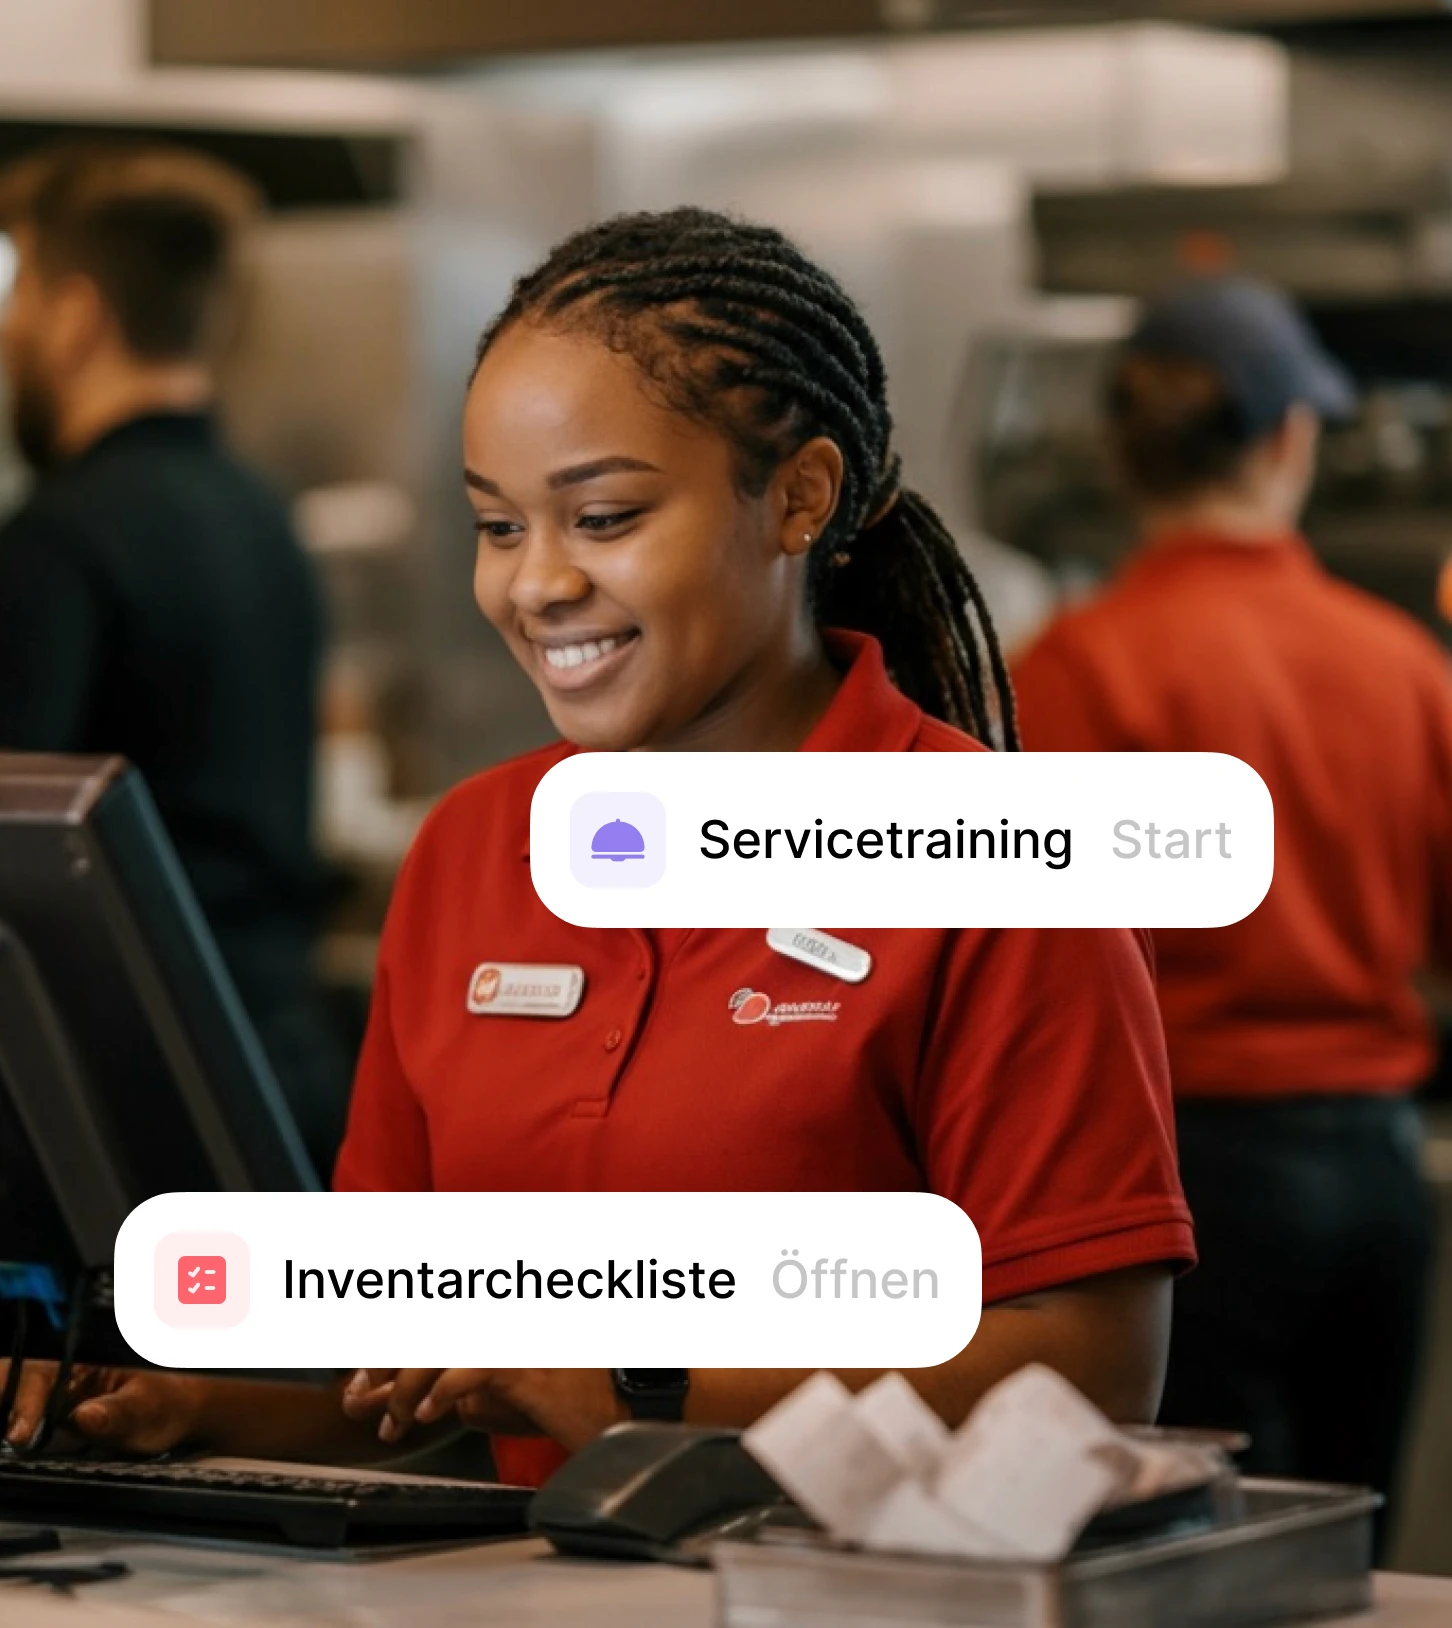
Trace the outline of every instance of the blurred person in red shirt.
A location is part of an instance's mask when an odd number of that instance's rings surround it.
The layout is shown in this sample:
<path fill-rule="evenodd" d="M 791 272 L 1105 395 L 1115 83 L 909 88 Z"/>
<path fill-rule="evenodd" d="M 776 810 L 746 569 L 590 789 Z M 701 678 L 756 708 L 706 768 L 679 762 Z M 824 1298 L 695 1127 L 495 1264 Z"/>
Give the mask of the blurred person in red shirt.
<path fill-rule="evenodd" d="M 1108 399 L 1114 456 L 1142 525 L 1141 545 L 1102 596 L 1060 618 L 1024 656 L 1015 675 L 1025 744 L 1038 751 L 1226 751 L 1254 766 L 1273 793 L 1276 828 L 1275 875 L 1268 897 L 1250 917 L 1226 929 L 1157 931 L 1158 983 L 1176 1097 L 1182 1177 L 1196 1223 L 1202 1265 L 1177 1286 L 1170 1369 L 1162 1420 L 1242 1428 L 1254 1438 L 1248 1463 L 1259 1471 L 1391 1487 L 1414 1379 L 1431 1242 L 1431 1214 L 1419 1167 L 1420 1120 L 1409 1098 L 1433 1063 L 1433 1038 L 1415 980 L 1428 962 L 1452 962 L 1452 685 L 1445 650 L 1407 615 L 1327 575 L 1296 530 L 1313 481 L 1321 421 L 1353 411 L 1352 387 L 1294 308 L 1277 293 L 1241 278 L 1202 278 L 1152 306 L 1116 364 Z"/>

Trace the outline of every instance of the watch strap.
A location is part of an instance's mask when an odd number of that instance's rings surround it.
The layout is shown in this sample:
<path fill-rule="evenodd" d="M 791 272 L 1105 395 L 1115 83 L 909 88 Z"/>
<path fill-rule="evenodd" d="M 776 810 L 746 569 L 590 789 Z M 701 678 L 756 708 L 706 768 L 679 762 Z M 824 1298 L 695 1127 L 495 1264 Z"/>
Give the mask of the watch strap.
<path fill-rule="evenodd" d="M 688 1370 L 659 1370 L 613 1369 L 612 1379 L 617 1395 L 627 1407 L 633 1419 L 674 1422 L 682 1422 L 690 1382 Z"/>

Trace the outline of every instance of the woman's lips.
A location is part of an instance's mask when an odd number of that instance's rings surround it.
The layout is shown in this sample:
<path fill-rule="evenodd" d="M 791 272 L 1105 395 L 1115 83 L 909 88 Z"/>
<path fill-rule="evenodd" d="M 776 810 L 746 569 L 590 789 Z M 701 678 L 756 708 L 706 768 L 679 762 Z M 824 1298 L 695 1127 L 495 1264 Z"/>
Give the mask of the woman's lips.
<path fill-rule="evenodd" d="M 638 631 L 632 631 L 570 642 L 536 643 L 539 670 L 546 684 L 553 690 L 561 692 L 576 692 L 587 688 L 613 673 L 628 657 L 639 637 Z"/>

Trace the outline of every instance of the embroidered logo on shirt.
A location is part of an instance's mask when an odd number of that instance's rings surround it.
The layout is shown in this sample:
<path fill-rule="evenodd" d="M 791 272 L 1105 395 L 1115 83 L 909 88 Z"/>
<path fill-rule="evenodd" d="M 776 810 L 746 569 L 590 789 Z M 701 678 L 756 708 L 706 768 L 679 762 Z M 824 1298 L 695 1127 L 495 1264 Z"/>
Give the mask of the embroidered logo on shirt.
<path fill-rule="evenodd" d="M 773 1002 L 771 996 L 744 986 L 736 991 L 727 1002 L 733 1023 L 739 1026 L 751 1026 L 763 1022 L 770 1027 L 797 1022 L 836 1022 L 842 1003 L 835 1001 Z"/>

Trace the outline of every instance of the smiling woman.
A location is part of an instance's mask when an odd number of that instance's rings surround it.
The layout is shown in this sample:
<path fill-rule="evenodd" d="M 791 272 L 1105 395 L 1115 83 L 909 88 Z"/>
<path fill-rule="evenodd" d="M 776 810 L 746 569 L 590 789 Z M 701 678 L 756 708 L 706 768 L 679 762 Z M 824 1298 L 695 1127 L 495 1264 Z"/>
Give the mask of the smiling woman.
<path fill-rule="evenodd" d="M 465 410 L 465 449 L 480 541 L 474 584 L 477 600 L 541 690 L 556 726 L 572 741 L 596 748 L 747 746 L 766 717 L 784 746 L 799 741 L 833 685 L 806 613 L 803 590 L 784 594 L 780 580 L 801 574 L 802 538 L 835 503 L 840 476 L 830 455 L 808 451 L 774 497 L 744 504 L 737 495 L 735 449 L 720 435 L 677 414 L 639 389 L 639 367 L 630 357 L 603 345 L 520 321 L 485 353 Z M 635 455 L 588 456 L 600 436 L 627 440 Z M 796 520 L 789 553 L 780 546 L 787 510 Z M 785 682 L 800 680 L 786 713 L 779 706 Z"/>
<path fill-rule="evenodd" d="M 1165 1058 L 1144 944 L 1131 932 L 811 929 L 833 953 L 802 956 L 777 932 L 735 930 L 599 930 L 575 928 L 543 909 L 526 864 L 532 791 L 553 764 L 578 749 L 972 753 L 1016 741 L 1011 694 L 978 588 L 929 505 L 899 484 L 882 363 L 870 331 L 841 288 L 778 233 L 696 210 L 610 220 L 568 241 L 522 283 L 482 343 L 463 418 L 464 477 L 479 535 L 474 594 L 544 698 L 564 742 L 479 775 L 445 798 L 419 836 L 395 891 L 337 1185 L 350 1190 L 933 1191 L 965 1209 L 983 1240 L 985 1314 L 968 1348 L 912 1381 L 954 1423 L 996 1381 L 1030 1360 L 1052 1363 L 1117 1418 L 1152 1418 L 1163 1369 L 1170 1271 L 1194 1256 L 1171 1143 Z M 219 1382 L 177 1400 L 169 1435 L 236 1451 L 351 1453 L 447 1417 L 490 1430 L 505 1478 L 536 1479 L 565 1451 L 629 1414 L 746 1425 L 807 1376 L 799 1370 L 559 1369 L 361 1372 L 330 1414 L 275 1391 L 271 1408 Z M 83 1430 L 130 1440 L 119 1394 L 154 1399 L 182 1382 L 149 1375 L 76 1411 Z M 527 984 L 569 978 L 568 998 L 529 1006 L 490 994 L 505 977 Z"/>

